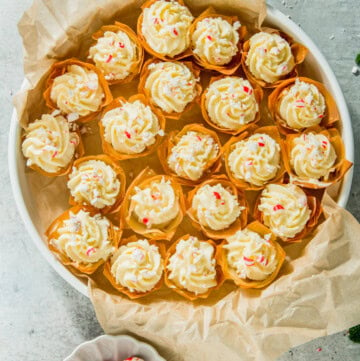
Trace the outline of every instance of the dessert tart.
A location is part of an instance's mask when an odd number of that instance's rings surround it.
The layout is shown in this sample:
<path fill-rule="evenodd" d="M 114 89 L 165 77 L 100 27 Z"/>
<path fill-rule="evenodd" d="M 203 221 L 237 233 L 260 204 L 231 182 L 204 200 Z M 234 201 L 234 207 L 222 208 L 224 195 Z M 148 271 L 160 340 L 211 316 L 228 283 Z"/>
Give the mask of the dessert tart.
<path fill-rule="evenodd" d="M 98 68 L 91 64 L 83 62 L 74 58 L 71 58 L 60 62 L 54 63 L 50 70 L 50 74 L 47 80 L 47 87 L 44 93 L 46 104 L 51 110 L 59 109 L 63 115 L 65 115 L 70 122 L 77 121 L 84 123 L 93 119 L 103 107 L 109 104 L 112 100 L 112 95 L 103 74 Z"/>
<path fill-rule="evenodd" d="M 247 220 L 248 208 L 244 193 L 236 188 L 234 184 L 227 178 L 223 175 L 220 175 L 212 177 L 199 185 L 188 193 L 187 204 L 188 208 L 187 213 L 191 219 L 195 228 L 199 229 L 208 237 L 212 239 L 223 239 L 246 226 Z"/>
<path fill-rule="evenodd" d="M 94 273 L 111 255 L 117 247 L 121 236 L 121 231 L 116 227 L 106 218 L 100 214 L 95 212 L 86 210 L 77 206 L 68 210 L 58 217 L 50 226 L 46 232 L 48 247 L 64 265 L 72 267 L 81 273 L 90 274 Z"/>
<path fill-rule="evenodd" d="M 268 99 L 268 108 L 274 120 L 276 120 L 280 130 L 284 133 L 295 132 L 299 132 L 314 126 L 331 126 L 340 119 L 336 104 L 334 100 L 323 84 L 305 77 L 296 77 L 281 82 L 271 94 Z"/>
<path fill-rule="evenodd" d="M 251 125 L 257 123 L 260 119 L 260 104 L 263 96 L 263 92 L 259 86 L 252 86 L 248 80 L 237 76 L 221 76 L 212 78 L 208 87 L 203 93 L 201 97 L 201 108 L 203 117 L 210 126 L 221 132 L 236 135 L 245 130 Z"/>
<path fill-rule="evenodd" d="M 109 84 L 127 83 L 134 79 L 140 72 L 144 57 L 144 52 L 141 44 L 135 32 L 128 26 L 118 22 L 112 25 L 106 25 L 100 28 L 92 37 L 96 42 L 90 47 L 88 57 L 104 75 L 105 78 Z"/>
<path fill-rule="evenodd" d="M 143 93 L 153 105 L 160 109 L 167 118 L 173 119 L 177 119 L 186 111 L 188 111 L 199 98 L 202 90 L 199 77 L 200 73 L 199 69 L 196 69 L 191 62 L 164 62 L 157 60 L 149 59 L 144 65 L 141 73 L 139 87 L 139 93 Z"/>
<path fill-rule="evenodd" d="M 121 228 L 125 227 L 130 228 L 135 232 L 155 240 L 170 240 L 173 236 L 185 213 L 185 202 L 181 186 L 175 181 L 173 177 L 166 175 L 158 175 L 152 170 L 146 167 L 134 180 L 127 190 L 121 210 Z"/>
<path fill-rule="evenodd" d="M 191 51 L 188 49 L 190 45 L 190 27 L 194 18 L 191 13 L 182 0 L 148 0 L 141 6 L 142 12 L 138 19 L 137 28 L 137 33 L 143 46 L 148 53 L 162 60 L 177 60 L 191 55 Z"/>
<path fill-rule="evenodd" d="M 133 299 L 143 297 L 161 288 L 163 281 L 164 260 L 166 255 L 166 251 L 163 244 L 158 244 L 153 241 L 145 239 L 139 239 L 134 235 L 129 238 L 122 240 L 119 248 L 107 262 L 104 268 L 104 274 L 115 289 Z"/>
<path fill-rule="evenodd" d="M 199 298 L 206 299 L 212 291 L 220 287 L 224 280 L 223 273 L 219 264 L 220 253 L 215 243 L 210 240 L 205 241 L 189 235 L 186 235 L 179 238 L 168 250 L 165 263 L 165 284 L 179 294 L 184 297 L 192 301 Z"/>
<path fill-rule="evenodd" d="M 257 190 L 261 189 L 267 184 L 271 182 L 277 182 L 282 180 L 285 170 L 283 159 L 283 143 L 281 139 L 280 134 L 275 126 L 268 126 L 264 127 L 253 127 L 236 137 L 231 138 L 224 147 L 224 156 L 226 171 L 231 181 L 239 188 L 250 190 Z"/>
<path fill-rule="evenodd" d="M 247 289 L 254 288 L 262 288 L 268 285 L 275 280 L 285 259 L 286 253 L 276 241 L 276 237 L 269 229 L 259 222 L 255 221 L 248 225 L 245 229 L 241 230 L 226 238 L 226 243 L 219 246 L 222 252 L 222 267 L 225 277 L 234 281 L 237 286 Z"/>
<path fill-rule="evenodd" d="M 284 33 L 275 29 L 263 28 L 262 31 L 255 34 L 243 44 L 242 63 L 243 69 L 248 79 L 252 82 L 256 82 L 261 86 L 267 88 L 276 87 L 280 81 L 286 78 L 292 77 L 297 74 L 296 66 L 304 61 L 308 51 L 305 47 L 300 44 L 293 41 L 293 39 Z"/>
<path fill-rule="evenodd" d="M 70 192 L 70 204 L 82 206 L 87 209 L 96 210 L 104 214 L 118 212 L 125 193 L 126 185 L 126 177 L 122 168 L 107 155 L 101 154 L 100 155 L 88 156 L 77 159 L 74 163 L 68 179 L 67 186 Z"/>
<path fill-rule="evenodd" d="M 200 124 L 188 124 L 179 132 L 175 131 L 170 133 L 165 139 L 158 149 L 159 159 L 164 169 L 165 173 L 169 174 L 175 177 L 179 183 L 186 185 L 191 185 L 198 184 L 205 180 L 213 173 L 218 171 L 221 166 L 221 144 L 217 135 L 215 132 L 206 128 Z"/>
<path fill-rule="evenodd" d="M 64 117 L 60 115 L 56 111 L 51 114 L 44 114 L 38 119 L 28 125 L 25 129 L 22 142 L 22 151 L 25 158 L 27 158 L 26 165 L 36 171 L 46 176 L 52 177 L 66 174 L 70 171 L 74 158 L 83 155 L 84 151 L 81 138 L 78 131 L 72 131 L 71 126 Z"/>

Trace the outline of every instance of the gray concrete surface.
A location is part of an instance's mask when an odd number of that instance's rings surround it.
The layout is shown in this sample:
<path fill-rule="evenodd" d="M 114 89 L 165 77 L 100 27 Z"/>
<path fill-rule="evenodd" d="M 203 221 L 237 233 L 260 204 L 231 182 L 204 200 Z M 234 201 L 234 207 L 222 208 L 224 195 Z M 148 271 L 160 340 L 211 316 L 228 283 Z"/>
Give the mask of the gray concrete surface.
<path fill-rule="evenodd" d="M 54 272 L 41 256 L 29 238 L 16 210 L 12 197 L 7 170 L 7 146 L 9 123 L 12 109 L 11 96 L 20 86 L 22 79 L 22 56 L 20 39 L 17 33 L 16 24 L 22 13 L 30 4 L 32 0 L 0 0 L 0 72 L 1 76 L 0 91 L 0 226 L 0 361 L 61 361 L 77 344 L 101 334 L 102 330 L 97 322 L 90 302 L 67 284 Z M 271 4 L 288 14 L 310 35 L 324 53 L 339 80 L 347 100 L 352 117 L 356 145 L 360 144 L 360 77 L 355 77 L 351 72 L 356 54 L 360 49 L 359 0 L 270 0 Z M 360 346 L 350 342 L 344 332 L 327 338 L 319 339 L 291 351 L 282 357 L 281 361 L 330 360 L 353 361 L 360 360 Z M 348 209 L 360 220 L 360 153 L 357 152 L 355 171 L 355 177 Z"/>

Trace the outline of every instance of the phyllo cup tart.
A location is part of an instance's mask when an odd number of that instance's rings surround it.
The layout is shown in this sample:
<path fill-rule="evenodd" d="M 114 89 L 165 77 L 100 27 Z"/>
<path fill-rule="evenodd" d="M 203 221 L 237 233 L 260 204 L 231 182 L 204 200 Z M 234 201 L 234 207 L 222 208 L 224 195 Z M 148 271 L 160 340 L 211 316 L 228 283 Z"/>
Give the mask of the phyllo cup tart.
<path fill-rule="evenodd" d="M 115 289 L 133 299 L 143 297 L 161 288 L 163 281 L 164 262 L 166 254 L 166 250 L 164 244 L 159 244 L 154 241 L 145 239 L 139 239 L 134 235 L 129 238 L 121 240 L 120 247 L 116 250 L 111 258 L 106 263 L 104 269 L 104 274 Z"/>
<path fill-rule="evenodd" d="M 69 203 L 72 205 L 79 205 L 91 210 L 98 211 L 104 214 L 118 212 L 124 197 L 126 186 L 126 177 L 122 168 L 107 155 L 102 154 L 98 155 L 88 156 L 77 159 L 74 163 L 68 178 L 67 186 L 70 192 L 70 199 Z"/>
<path fill-rule="evenodd" d="M 226 171 L 231 181 L 239 188 L 249 190 L 257 190 L 262 189 L 267 183 L 281 181 L 284 175 L 285 169 L 283 158 L 283 142 L 276 126 L 266 126 L 261 128 L 253 127 L 236 137 L 232 137 L 224 147 L 224 156 Z"/>
<path fill-rule="evenodd" d="M 140 73 L 140 69 L 144 58 L 144 52 L 141 44 L 135 32 L 128 26 L 119 22 L 112 25 L 106 25 L 91 36 L 96 41 L 92 45 L 89 50 L 88 58 L 101 70 L 109 84 L 129 83 L 134 77 Z"/>
<path fill-rule="evenodd" d="M 265 187 L 259 196 L 256 202 L 254 212 L 254 218 L 261 222 L 266 226 L 277 236 L 285 242 L 298 242 L 308 235 L 317 224 L 322 211 L 321 202 L 318 195 L 307 193 L 297 185 L 291 184 L 270 184 Z"/>
<path fill-rule="evenodd" d="M 245 198 L 245 194 L 240 190 L 223 175 L 213 177 L 197 186 L 188 194 L 187 203 L 188 208 L 187 213 L 191 219 L 195 228 L 200 229 L 208 237 L 212 239 L 223 239 L 246 226 L 247 222 L 248 206 Z"/>
<path fill-rule="evenodd" d="M 127 190 L 121 209 L 121 228 L 125 227 L 130 228 L 135 232 L 155 240 L 170 240 L 173 236 L 185 213 L 185 202 L 181 186 L 175 181 L 173 177 L 166 175 L 158 175 L 152 170 L 146 167 L 134 180 Z"/>
<path fill-rule="evenodd" d="M 314 126 L 322 126 L 326 127 L 331 126 L 340 119 L 340 116 L 335 101 L 323 84 L 306 77 L 295 77 L 281 82 L 271 94 L 268 99 L 268 108 L 273 118 L 277 123 L 281 131 L 285 133 L 294 132 L 299 132 Z"/>
<path fill-rule="evenodd" d="M 191 52 L 189 48 L 190 44 L 190 27 L 194 18 L 191 13 L 182 0 L 148 0 L 141 6 L 142 12 L 138 19 L 137 26 L 137 33 L 143 46 L 148 53 L 163 60 L 178 60 L 190 56 Z"/>
<path fill-rule="evenodd" d="M 291 134 L 287 135 L 285 143 L 285 153 L 284 157 L 286 170 L 290 176 L 290 182 L 305 187 L 314 189 L 327 187 L 335 183 L 341 179 L 352 165 L 350 161 L 346 160 L 344 145 L 338 130 L 334 128 L 330 129 L 312 128 L 301 134 Z"/>
<path fill-rule="evenodd" d="M 92 64 L 83 62 L 74 58 L 59 62 L 54 63 L 50 69 L 50 74 L 47 80 L 46 89 L 44 93 L 46 104 L 51 110 L 59 109 L 63 115 L 67 117 L 69 122 L 78 121 L 84 123 L 93 119 L 99 112 L 104 107 L 112 101 L 112 96 L 106 80 L 101 70 L 100 70 Z"/>
<path fill-rule="evenodd" d="M 308 50 L 307 48 L 300 44 L 295 42 L 290 36 L 278 30 L 265 27 L 262 31 L 255 34 L 243 44 L 242 61 L 242 67 L 247 77 L 250 81 L 258 83 L 261 87 L 268 88 L 272 88 L 277 86 L 281 80 L 291 77 L 297 74 L 296 67 L 305 60 Z"/>
<path fill-rule="evenodd" d="M 246 34 L 246 27 L 242 26 L 238 20 L 237 16 L 227 16 L 216 13 L 214 9 L 210 7 L 197 17 L 191 26 L 190 30 L 191 36 L 191 47 L 194 58 L 198 65 L 206 69 L 217 71 L 223 74 L 229 75 L 234 73 L 241 64 L 241 44 Z"/>
<path fill-rule="evenodd" d="M 147 97 L 151 104 L 160 109 L 167 118 L 174 119 L 178 119 L 184 112 L 189 110 L 200 97 L 202 89 L 200 82 L 200 70 L 194 67 L 191 62 L 164 62 L 154 59 L 149 59 L 144 65 L 140 76 L 140 80 L 138 90 Z"/>
<path fill-rule="evenodd" d="M 285 259 L 286 254 L 282 247 L 276 241 L 276 236 L 266 227 L 258 221 L 254 221 L 245 228 L 226 238 L 226 243 L 223 243 L 219 246 L 222 252 L 222 268 L 226 279 L 233 280 L 236 285 L 244 289 L 257 288 L 262 288 L 273 282 L 277 276 Z"/>
<path fill-rule="evenodd" d="M 73 161 L 77 157 L 82 156 L 84 152 L 83 145 L 79 131 L 73 131 L 71 126 L 64 117 L 53 112 L 53 114 L 44 114 L 38 119 L 28 125 L 25 129 L 22 139 L 22 151 L 24 156 L 27 160 L 25 165 L 42 174 L 49 177 L 58 176 L 66 174 L 70 171 Z"/>
<path fill-rule="evenodd" d="M 158 150 L 159 159 L 166 173 L 176 177 L 178 182 L 184 185 L 190 185 L 198 184 L 205 180 L 213 173 L 218 171 L 221 166 L 221 145 L 217 133 L 204 127 L 200 124 L 189 124 L 180 131 L 175 131 L 170 133 L 159 147 Z"/>
<path fill-rule="evenodd" d="M 121 160 L 142 157 L 148 155 L 154 151 L 162 140 L 164 133 L 166 120 L 162 113 L 152 106 L 143 94 L 132 95 L 128 100 L 122 97 L 114 99 L 103 111 L 99 124 L 100 133 L 103 151 L 115 159 Z"/>
<path fill-rule="evenodd" d="M 249 81 L 237 76 L 221 76 L 212 78 L 208 87 L 203 93 L 201 97 L 201 106 L 202 114 L 206 122 L 212 127 L 221 132 L 235 135 L 245 130 L 251 125 L 257 123 L 260 119 L 260 105 L 263 95 L 262 89 L 258 86 L 252 86 Z"/>
<path fill-rule="evenodd" d="M 204 299 L 208 297 L 212 291 L 218 289 L 222 284 L 224 280 L 224 276 L 220 264 L 220 259 L 221 255 L 219 249 L 213 241 L 209 240 L 200 240 L 196 237 L 190 235 L 186 235 L 181 237 L 168 249 L 165 264 L 165 284 L 179 294 L 184 297 L 192 301 L 200 298 Z"/>
<path fill-rule="evenodd" d="M 107 218 L 96 212 L 86 210 L 78 206 L 68 210 L 58 217 L 50 226 L 46 232 L 48 247 L 64 265 L 72 267 L 82 273 L 91 274 L 95 272 L 110 257 L 117 247 L 121 236 L 121 231 L 110 222 Z"/>

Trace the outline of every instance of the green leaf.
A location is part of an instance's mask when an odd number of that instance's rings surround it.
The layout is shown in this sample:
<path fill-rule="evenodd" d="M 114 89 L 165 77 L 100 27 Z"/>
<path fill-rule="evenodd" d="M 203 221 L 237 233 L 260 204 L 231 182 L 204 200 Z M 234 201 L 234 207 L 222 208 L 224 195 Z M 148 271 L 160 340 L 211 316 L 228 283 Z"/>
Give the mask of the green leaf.
<path fill-rule="evenodd" d="M 360 66 L 360 53 L 358 53 L 355 59 L 356 64 L 359 66 Z"/>
<path fill-rule="evenodd" d="M 349 329 L 349 337 L 351 341 L 355 342 L 360 343 L 360 324 Z"/>

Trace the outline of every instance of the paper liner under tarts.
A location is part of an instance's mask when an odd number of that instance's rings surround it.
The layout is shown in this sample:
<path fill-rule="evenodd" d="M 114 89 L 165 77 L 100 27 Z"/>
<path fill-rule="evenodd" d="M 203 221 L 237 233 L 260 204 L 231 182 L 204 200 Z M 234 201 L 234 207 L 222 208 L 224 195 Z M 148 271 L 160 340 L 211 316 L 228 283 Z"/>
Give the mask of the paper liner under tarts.
<path fill-rule="evenodd" d="M 137 34 L 141 44 L 146 51 L 153 56 L 162 60 L 167 61 L 171 61 L 183 59 L 191 56 L 192 54 L 191 50 L 190 49 L 190 43 L 188 48 L 183 52 L 173 57 L 170 57 L 159 53 L 153 50 L 148 44 L 142 32 L 143 12 L 145 8 L 148 8 L 158 0 L 149 0 L 144 2 L 144 3 L 141 7 L 142 11 L 138 18 L 137 25 Z M 185 6 L 186 6 L 183 0 L 176 0 L 180 5 Z M 171 1 L 169 0 L 165 0 L 169 2 Z"/>
<path fill-rule="evenodd" d="M 316 189 L 325 188 L 339 181 L 351 167 L 352 163 L 345 158 L 345 151 L 341 136 L 339 132 L 336 128 L 326 129 L 319 127 L 313 127 L 308 129 L 303 134 L 288 134 L 284 143 L 285 152 L 284 153 L 284 162 L 286 170 L 290 177 L 291 183 L 307 188 Z M 328 138 L 336 153 L 337 157 L 328 181 L 320 181 L 312 182 L 297 176 L 291 166 L 290 159 L 293 146 L 293 140 L 298 137 L 311 132 L 324 135 Z"/>
<path fill-rule="evenodd" d="M 96 155 L 86 156 L 78 159 L 73 163 L 73 167 L 78 167 L 81 163 L 92 160 L 97 161 L 101 161 L 105 163 L 109 166 L 115 171 L 117 178 L 120 182 L 120 186 L 119 193 L 116 200 L 114 204 L 110 206 L 107 206 L 101 209 L 95 207 L 89 204 L 79 204 L 70 193 L 69 204 L 73 206 L 77 205 L 89 211 L 98 212 L 104 214 L 108 214 L 118 212 L 124 197 L 126 188 L 126 176 L 123 169 L 113 160 L 109 156 L 102 154 Z"/>
<path fill-rule="evenodd" d="M 310 217 L 303 230 L 291 238 L 283 237 L 277 237 L 284 242 L 290 243 L 297 242 L 301 242 L 303 238 L 304 238 L 312 232 L 318 223 L 323 210 L 321 204 L 323 193 L 323 191 L 313 191 L 305 189 L 302 189 L 305 193 L 307 197 L 307 202 L 309 209 L 311 213 Z M 257 198 L 254 206 L 253 217 L 261 223 L 264 223 L 262 213 L 258 207 L 260 203 L 261 193 L 260 193 Z"/>
<path fill-rule="evenodd" d="M 202 94 L 201 99 L 201 107 L 202 115 L 207 124 L 208 124 L 213 128 L 220 132 L 228 134 L 235 135 L 239 134 L 258 122 L 261 117 L 260 110 L 261 106 L 261 102 L 263 98 L 263 92 L 261 87 L 256 84 L 257 83 L 252 84 L 253 89 L 255 98 L 258 105 L 259 109 L 256 115 L 255 119 L 247 124 L 245 124 L 238 129 L 234 130 L 235 129 L 224 128 L 218 125 L 211 120 L 207 111 L 206 106 L 206 96 L 210 85 L 214 82 L 227 77 L 223 75 L 221 76 L 217 76 L 211 78 L 208 86 Z"/>
<path fill-rule="evenodd" d="M 156 64 L 162 61 L 158 59 L 153 58 L 147 60 L 144 64 L 140 76 L 140 80 L 138 86 L 138 92 L 145 95 L 145 96 L 153 106 L 157 108 L 166 118 L 173 119 L 175 120 L 180 118 L 182 115 L 193 107 L 195 103 L 199 102 L 202 90 L 201 84 L 197 80 L 195 89 L 196 95 L 194 99 L 189 103 L 186 106 L 183 111 L 178 113 L 174 112 L 168 113 L 164 111 L 152 101 L 151 95 L 148 89 L 145 88 L 145 84 L 148 76 L 150 74 L 149 65 L 153 63 Z M 181 64 L 187 66 L 191 71 L 194 75 L 195 79 L 198 79 L 200 76 L 200 70 L 192 62 L 188 61 L 182 61 Z"/>
<path fill-rule="evenodd" d="M 169 134 L 158 148 L 158 156 L 161 164 L 166 174 L 173 176 L 180 184 L 188 186 L 193 186 L 202 182 L 208 178 L 212 174 L 218 172 L 221 167 L 221 161 L 222 149 L 220 141 L 217 135 L 214 131 L 207 128 L 200 124 L 195 123 L 187 125 L 180 131 L 174 131 Z M 208 135 L 212 137 L 218 146 L 219 151 L 218 156 L 209 162 L 204 169 L 203 176 L 196 180 L 195 181 L 188 178 L 182 177 L 177 175 L 169 166 L 167 161 L 170 153 L 172 149 L 178 142 L 184 134 L 190 131 L 199 132 L 199 133 Z"/>
<path fill-rule="evenodd" d="M 164 266 L 163 269 L 163 273 L 161 278 L 157 284 L 150 290 L 146 292 L 131 292 L 128 288 L 121 285 L 117 283 L 115 278 L 111 272 L 111 267 L 117 255 L 118 250 L 114 254 L 105 264 L 103 272 L 104 275 L 114 288 L 118 291 L 126 295 L 131 299 L 136 299 L 147 296 L 149 294 L 154 292 L 158 290 L 162 287 L 163 283 L 164 275 Z M 157 246 L 163 262 L 163 267 L 165 262 L 166 254 L 166 249 L 164 245 L 153 240 L 148 240 L 149 244 Z M 119 248 L 129 243 L 135 242 L 141 239 L 134 235 L 133 235 L 126 239 L 122 239 L 120 243 Z"/>
<path fill-rule="evenodd" d="M 118 160 L 122 160 L 143 157 L 148 155 L 155 151 L 158 146 L 161 142 L 163 138 L 159 135 L 156 135 L 156 139 L 155 143 L 147 147 L 143 152 L 139 153 L 130 154 L 122 153 L 114 149 L 111 143 L 107 142 L 105 138 L 105 130 L 101 120 L 101 118 L 98 123 L 102 146 L 103 151 L 111 157 Z M 115 99 L 106 107 L 104 109 L 102 113 L 102 117 L 109 111 L 116 108 L 120 107 L 122 103 L 127 103 L 125 102 L 133 103 L 138 100 L 144 104 L 150 107 L 152 111 L 156 116 L 158 120 L 160 129 L 165 131 L 166 120 L 162 113 L 149 102 L 146 97 L 142 94 L 137 94 L 132 96 L 127 100 L 123 97 L 119 97 Z"/>
<path fill-rule="evenodd" d="M 58 109 L 57 104 L 54 103 L 51 98 L 51 92 L 53 83 L 55 78 L 64 74 L 67 72 L 67 67 L 71 65 L 77 65 L 85 68 L 96 73 L 97 74 L 99 83 L 103 90 L 104 94 L 104 98 L 102 104 L 97 111 L 84 116 L 79 117 L 77 121 L 81 123 L 86 123 L 90 121 L 95 118 L 102 108 L 106 106 L 111 102 L 113 98 L 107 82 L 102 72 L 96 67 L 92 64 L 81 61 L 75 58 L 71 58 L 66 60 L 54 63 L 50 69 L 50 74 L 47 80 L 46 85 L 46 89 L 43 94 L 46 104 L 49 108 L 53 110 Z"/>
<path fill-rule="evenodd" d="M 244 71 L 249 81 L 256 83 L 260 86 L 264 88 L 275 88 L 285 79 L 297 76 L 298 72 L 296 67 L 303 62 L 308 52 L 307 48 L 301 44 L 294 41 L 290 36 L 283 32 L 279 30 L 271 28 L 267 28 L 263 27 L 260 31 L 278 35 L 285 39 L 289 43 L 293 55 L 295 64 L 294 68 L 291 72 L 284 76 L 279 80 L 273 83 L 268 83 L 262 79 L 258 79 L 252 75 L 251 71 L 247 68 L 246 61 L 247 57 L 250 46 L 250 40 L 247 40 L 243 45 L 243 49 L 241 61 L 243 71 Z"/>
<path fill-rule="evenodd" d="M 267 286 L 274 281 L 278 274 L 286 257 L 286 253 L 276 240 L 278 238 L 268 228 L 258 221 L 251 222 L 246 228 L 257 233 L 263 237 L 268 234 L 272 234 L 269 240 L 272 246 L 276 247 L 276 254 L 277 264 L 276 268 L 266 279 L 259 281 L 248 279 L 249 278 L 244 279 L 239 277 L 235 270 L 230 268 L 227 261 L 227 249 L 223 248 L 226 243 L 222 243 L 219 247 L 221 253 L 221 257 L 220 262 L 225 278 L 228 279 L 233 280 L 234 283 L 241 288 L 246 289 L 256 289 L 263 288 Z"/>
<path fill-rule="evenodd" d="M 214 256 L 216 263 L 216 277 L 217 285 L 213 287 L 208 289 L 206 293 L 196 295 L 195 293 L 187 290 L 183 288 L 179 288 L 173 281 L 169 279 L 169 271 L 167 270 L 167 266 L 169 263 L 170 258 L 176 251 L 176 245 L 182 240 L 187 240 L 192 236 L 188 234 L 181 237 L 173 243 L 167 251 L 165 262 L 165 282 L 166 286 L 174 291 L 180 295 L 186 298 L 191 301 L 198 299 L 207 299 L 211 292 L 220 288 L 223 283 L 225 279 L 221 266 L 221 253 L 219 247 L 211 240 L 200 240 L 200 242 L 206 242 L 210 244 L 214 249 Z"/>
<path fill-rule="evenodd" d="M 69 266 L 85 274 L 91 274 L 95 272 L 100 266 L 106 262 L 105 260 L 100 260 L 96 263 L 80 264 L 70 259 L 67 255 L 63 253 L 50 243 L 51 239 L 57 238 L 58 234 L 58 230 L 62 223 L 70 217 L 70 212 L 76 214 L 82 210 L 89 212 L 92 217 L 99 212 L 90 211 L 79 206 L 76 206 L 71 208 L 66 211 L 53 221 L 53 222 L 46 231 L 45 234 L 47 238 L 47 243 L 48 247 L 60 261 L 60 262 L 66 266 Z M 121 237 L 122 231 L 117 228 L 110 222 L 108 233 L 108 238 L 113 246 L 117 248 Z"/>
<path fill-rule="evenodd" d="M 95 41 L 91 46 L 95 45 L 98 39 L 104 36 L 104 32 L 108 31 L 116 33 L 119 31 L 126 33 L 129 37 L 136 45 L 139 50 L 139 58 L 138 62 L 134 63 L 131 68 L 130 73 L 128 76 L 122 79 L 107 80 L 109 85 L 120 84 L 124 84 L 129 82 L 133 80 L 140 72 L 141 67 L 144 59 L 144 51 L 141 43 L 138 37 L 134 31 L 128 26 L 122 23 L 115 21 L 114 25 L 106 25 L 102 26 L 99 30 L 92 35 L 92 37 Z M 93 63 L 91 59 L 89 60 Z"/>
<path fill-rule="evenodd" d="M 322 119 L 319 125 L 325 127 L 333 126 L 335 122 L 340 121 L 340 115 L 338 111 L 336 103 L 332 96 L 323 84 L 321 83 L 306 77 L 292 77 L 294 78 L 287 79 L 279 83 L 277 86 L 268 97 L 268 108 L 272 117 L 276 122 L 278 126 L 280 131 L 285 134 L 299 132 L 307 128 L 295 129 L 288 126 L 286 121 L 282 119 L 278 111 L 280 104 L 280 99 L 283 92 L 295 84 L 296 80 L 299 80 L 316 86 L 325 99 L 326 106 L 325 115 Z"/>
<path fill-rule="evenodd" d="M 234 74 L 241 65 L 241 53 L 242 43 L 245 38 L 247 31 L 246 27 L 242 25 L 237 31 L 239 35 L 239 40 L 237 45 L 238 49 L 237 53 L 233 56 L 231 61 L 227 64 L 221 65 L 215 65 L 210 63 L 205 59 L 203 59 L 196 54 L 193 50 L 193 46 L 191 44 L 192 54 L 196 63 L 203 68 L 207 70 L 216 71 L 223 74 L 228 75 Z M 195 19 L 190 28 L 190 36 L 191 40 L 194 32 L 198 23 L 206 18 L 220 18 L 226 21 L 232 25 L 239 20 L 237 16 L 228 16 L 216 13 L 215 9 L 213 7 L 209 7 Z"/>
<path fill-rule="evenodd" d="M 187 214 L 190 218 L 194 227 L 200 230 L 208 237 L 215 240 L 224 239 L 229 236 L 233 234 L 237 231 L 244 228 L 247 224 L 248 212 L 248 205 L 244 193 L 240 190 L 224 175 L 216 175 L 197 186 L 192 190 L 188 193 L 187 200 Z M 206 185 L 212 185 L 221 184 L 224 188 L 229 190 L 232 194 L 236 196 L 240 207 L 244 207 L 239 216 L 230 226 L 225 229 L 221 230 L 213 230 L 201 224 L 198 219 L 196 215 L 196 211 L 192 207 L 192 202 L 195 195 L 200 188 Z"/>
<path fill-rule="evenodd" d="M 130 228 L 135 232 L 142 235 L 147 238 L 154 240 L 171 240 L 183 218 L 186 211 L 185 202 L 182 187 L 175 181 L 174 177 L 167 175 L 158 175 L 151 169 L 147 167 L 134 179 L 127 190 L 120 212 L 120 228 Z M 139 187 L 141 188 L 157 180 L 161 180 L 164 176 L 165 180 L 170 180 L 179 201 L 179 214 L 172 220 L 169 223 L 164 229 L 150 228 L 148 229 L 143 223 L 138 221 L 136 217 L 132 216 L 130 208 L 132 195 L 135 193 L 135 187 Z"/>
<path fill-rule="evenodd" d="M 223 151 L 224 155 L 225 166 L 227 174 L 230 179 L 238 188 L 246 190 L 251 190 L 253 191 L 263 189 L 266 185 L 271 183 L 282 182 L 285 173 L 284 156 L 284 148 L 283 141 L 278 130 L 276 126 L 270 126 L 258 127 L 255 125 L 253 125 L 247 129 L 247 130 L 236 137 L 232 137 L 224 146 Z M 228 158 L 233 149 L 233 145 L 238 142 L 246 139 L 255 134 L 259 134 L 260 133 L 267 134 L 272 138 L 279 144 L 280 148 L 280 166 L 275 177 L 267 182 L 261 186 L 255 186 L 244 180 L 239 179 L 234 176 L 230 168 Z"/>

